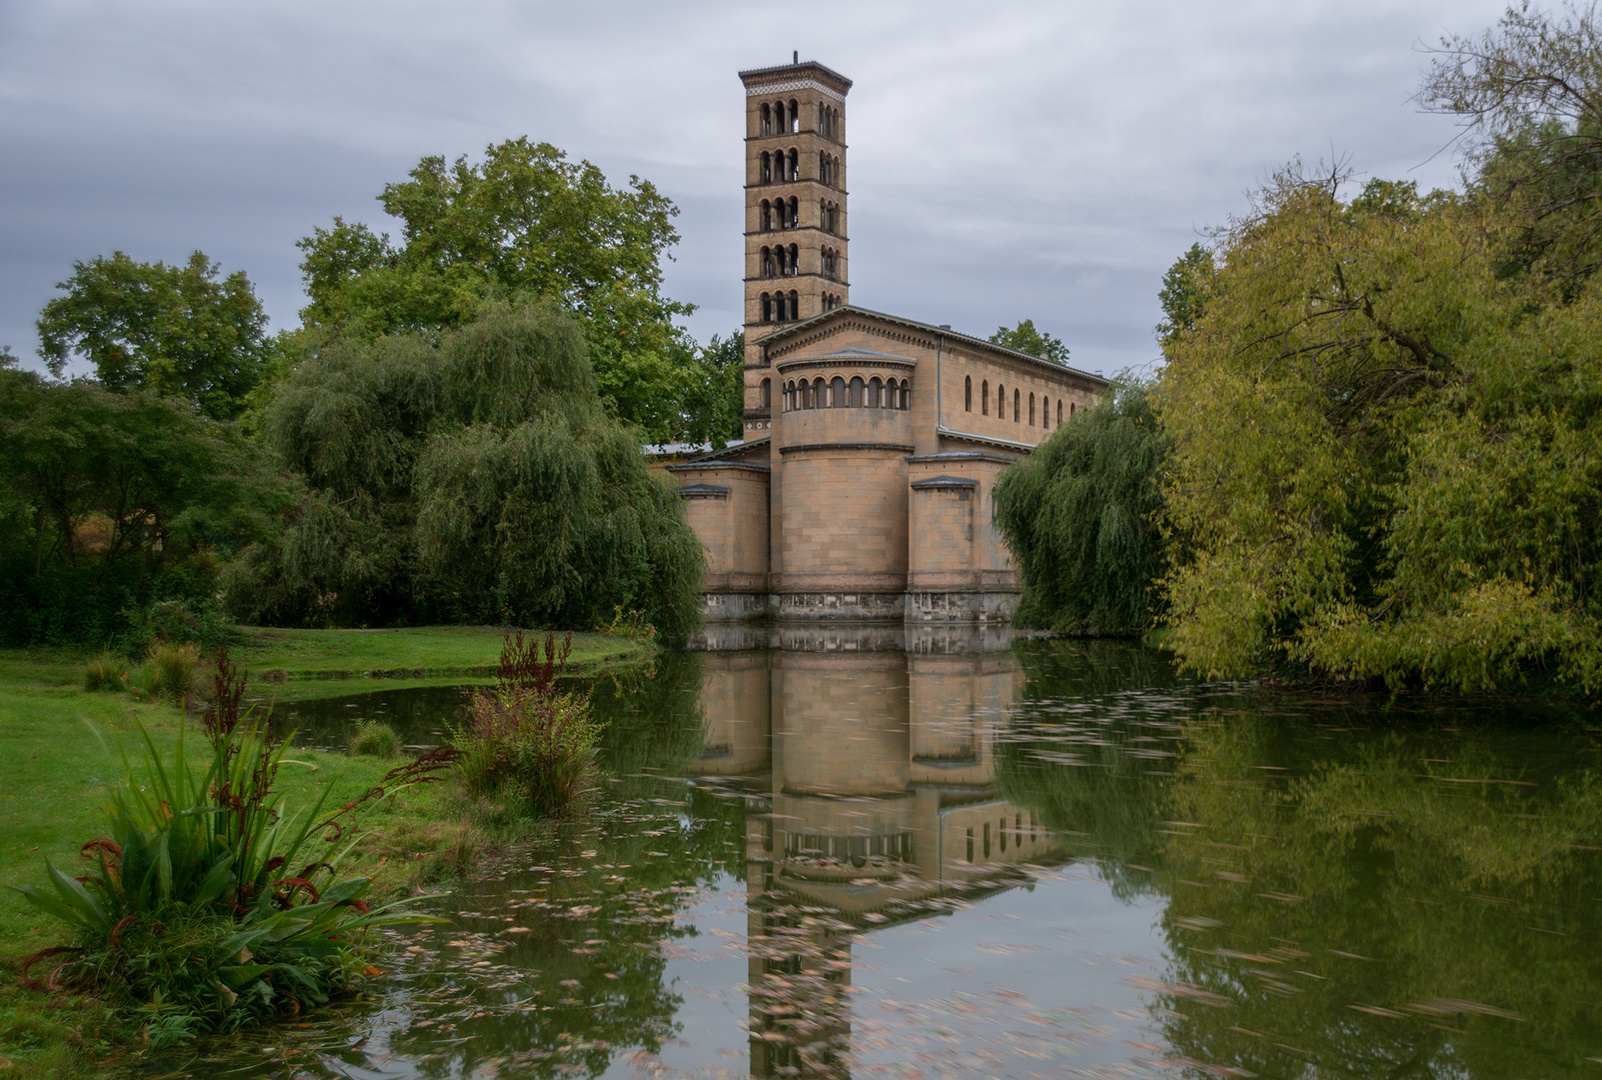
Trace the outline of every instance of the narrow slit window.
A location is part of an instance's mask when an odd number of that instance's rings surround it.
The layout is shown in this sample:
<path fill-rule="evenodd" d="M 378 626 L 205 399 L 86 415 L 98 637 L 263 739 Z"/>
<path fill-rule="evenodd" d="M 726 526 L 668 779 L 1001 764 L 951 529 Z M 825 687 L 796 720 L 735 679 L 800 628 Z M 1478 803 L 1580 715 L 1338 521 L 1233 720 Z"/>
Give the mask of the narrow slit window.
<path fill-rule="evenodd" d="M 964 408 L 965 412 L 972 412 L 972 406 L 973 390 L 971 376 L 965 377 L 964 400 Z"/>

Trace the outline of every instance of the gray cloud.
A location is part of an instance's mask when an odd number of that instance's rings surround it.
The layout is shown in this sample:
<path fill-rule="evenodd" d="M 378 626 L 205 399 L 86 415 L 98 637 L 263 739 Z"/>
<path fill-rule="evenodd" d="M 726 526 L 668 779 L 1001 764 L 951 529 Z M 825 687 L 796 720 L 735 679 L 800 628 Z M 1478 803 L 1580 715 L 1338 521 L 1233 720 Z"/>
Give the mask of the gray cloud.
<path fill-rule="evenodd" d="M 669 294 L 700 306 L 689 325 L 700 339 L 735 328 L 740 317 L 742 99 L 736 69 L 786 61 L 793 48 L 856 79 L 849 106 L 853 302 L 981 333 L 1028 316 L 1066 340 L 1080 365 L 1109 371 L 1150 360 L 1161 272 L 1205 229 L 1246 208 L 1245 192 L 1291 158 L 1346 158 L 1358 172 L 1449 186 L 1451 120 L 1420 114 L 1409 99 L 1428 60 L 1415 45 L 1490 26 L 1504 5 L 1478 1 L 1271 3 L 818 2 L 800 9 L 733 3 L 273 3 L 233 6 L 152 0 L 136 5 L 71 0 L 48 5 L 0 3 L 0 342 L 31 354 L 34 316 L 75 261 L 122 248 L 138 259 L 182 259 L 194 248 L 252 276 L 277 326 L 293 325 L 301 299 L 295 240 L 337 213 L 385 227 L 373 196 L 427 154 L 477 154 L 486 144 L 525 133 L 599 164 L 616 183 L 635 173 L 651 179 L 682 208 Z"/>

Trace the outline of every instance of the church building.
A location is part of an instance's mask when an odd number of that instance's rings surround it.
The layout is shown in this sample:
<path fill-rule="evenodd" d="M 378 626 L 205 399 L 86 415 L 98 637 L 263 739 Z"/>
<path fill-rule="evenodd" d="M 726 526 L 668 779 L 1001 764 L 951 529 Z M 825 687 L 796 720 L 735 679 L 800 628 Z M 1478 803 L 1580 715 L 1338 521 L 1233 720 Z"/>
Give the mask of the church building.
<path fill-rule="evenodd" d="M 686 518 L 706 548 L 703 610 L 709 621 L 774 616 L 781 619 L 1007 620 L 1017 603 L 1019 580 L 992 520 L 992 487 L 999 473 L 1105 393 L 1106 379 L 952 330 L 851 305 L 849 280 L 845 101 L 852 81 L 811 61 L 745 71 L 745 402 L 743 442 L 669 466 L 686 499 Z"/>

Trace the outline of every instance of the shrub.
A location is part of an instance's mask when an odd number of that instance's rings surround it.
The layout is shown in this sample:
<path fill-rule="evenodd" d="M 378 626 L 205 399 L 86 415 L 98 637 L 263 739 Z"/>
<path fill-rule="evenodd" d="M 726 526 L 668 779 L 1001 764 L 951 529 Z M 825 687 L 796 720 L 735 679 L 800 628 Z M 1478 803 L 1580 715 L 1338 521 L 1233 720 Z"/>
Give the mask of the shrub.
<path fill-rule="evenodd" d="M 127 664 L 121 656 L 109 651 L 105 651 L 86 663 L 84 675 L 84 688 L 88 691 L 110 691 L 115 692 L 127 689 L 129 678 Z"/>
<path fill-rule="evenodd" d="M 152 646 L 146 656 L 144 667 L 145 684 L 142 688 L 150 697 L 163 697 L 181 705 L 196 691 L 196 680 L 200 659 L 200 646 L 193 643 L 158 642 Z"/>
<path fill-rule="evenodd" d="M 349 754 L 389 758 L 393 757 L 398 753 L 400 745 L 399 737 L 392 727 L 379 721 L 364 720 L 359 722 L 350 743 Z"/>
<path fill-rule="evenodd" d="M 87 842 L 80 851 L 90 865 L 83 876 L 73 877 L 47 862 L 51 889 L 18 888 L 34 906 L 70 925 L 79 939 L 75 945 L 44 950 L 22 963 L 22 978 L 35 987 L 28 970 L 46 956 L 67 956 L 47 977 L 51 985 L 92 986 L 138 1004 L 151 1042 L 180 1041 L 202 1030 L 228 1031 L 280 1010 L 325 1001 L 365 971 L 366 931 L 373 926 L 430 918 L 367 905 L 368 880 L 341 876 L 338 866 L 355 841 L 340 844 L 346 825 L 361 808 L 450 764 L 453 758 L 411 764 L 393 772 L 362 800 L 325 813 L 328 787 L 309 809 L 291 813 L 273 788 L 288 743 L 274 738 L 269 717 L 238 710 L 245 683 L 223 654 L 203 722 L 211 753 L 193 762 L 181 728 L 169 759 L 142 728 L 142 763 L 137 765 L 119 743 L 121 776 L 112 786 L 108 836 Z"/>
<path fill-rule="evenodd" d="M 128 621 L 128 629 L 117 639 L 121 647 L 134 656 L 146 652 L 163 642 L 192 643 L 209 653 L 237 644 L 240 635 L 234 620 L 214 601 L 165 600 L 152 604 L 147 608 L 123 613 Z"/>
<path fill-rule="evenodd" d="M 612 636 L 620 636 L 630 640 L 648 644 L 655 641 L 657 634 L 656 628 L 648 620 L 645 612 L 638 610 L 625 610 L 622 604 L 614 606 L 613 618 L 608 622 L 597 626 L 599 632 Z"/>
<path fill-rule="evenodd" d="M 498 795 L 515 801 L 521 808 L 538 816 L 558 816 L 570 812 L 590 788 L 595 770 L 595 749 L 602 727 L 593 717 L 587 693 L 558 691 L 556 684 L 571 651 L 571 633 L 558 651 L 552 634 L 547 635 L 543 648 L 519 631 L 505 635 L 495 689 L 473 693 L 465 722 L 450 733 L 462 754 L 460 767 L 467 789 L 475 795 Z"/>

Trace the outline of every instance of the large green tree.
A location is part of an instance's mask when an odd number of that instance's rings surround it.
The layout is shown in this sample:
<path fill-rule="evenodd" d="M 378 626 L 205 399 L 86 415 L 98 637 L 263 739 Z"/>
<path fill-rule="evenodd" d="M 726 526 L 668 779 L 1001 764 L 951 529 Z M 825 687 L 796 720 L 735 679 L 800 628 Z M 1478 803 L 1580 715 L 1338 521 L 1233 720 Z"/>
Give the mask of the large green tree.
<path fill-rule="evenodd" d="M 1063 342 L 1049 333 L 1038 330 L 1032 320 L 1025 319 L 1013 327 L 1000 326 L 988 339 L 991 343 L 1000 345 L 1066 364 L 1069 358 L 1069 350 Z"/>
<path fill-rule="evenodd" d="M 1427 108 L 1456 117 L 1463 126 L 1465 177 L 1469 190 L 1511 212 L 1517 221 L 1497 247 L 1501 273 L 1528 273 L 1557 283 L 1567 298 L 1602 265 L 1602 53 L 1602 25 L 1594 5 L 1551 13 L 1525 3 L 1508 9 L 1497 26 L 1476 37 L 1450 36 L 1442 41 L 1419 96 Z"/>
<path fill-rule="evenodd" d="M 296 366 L 266 412 L 267 439 L 311 487 L 282 536 L 254 547 L 240 563 L 230 595 L 237 610 L 256 620 L 334 625 L 463 620 L 587 626 L 611 616 L 616 606 L 644 611 L 659 628 L 675 632 L 695 623 L 703 553 L 683 519 L 678 491 L 648 471 L 633 430 L 603 409 L 579 321 L 558 309 L 498 305 L 463 326 L 434 335 L 398 334 L 332 343 Z"/>
<path fill-rule="evenodd" d="M 47 302 L 37 322 L 41 357 L 58 377 L 74 354 L 91 361 L 100 384 L 117 391 L 144 389 L 185 399 L 212 419 L 233 418 L 244 409 L 244 398 L 259 381 L 269 348 L 265 335 L 267 317 L 245 274 L 239 270 L 219 280 L 220 267 L 197 250 L 184 265 L 138 262 L 119 250 L 110 256 L 74 263 L 74 275 L 56 286 L 67 294 Z"/>
<path fill-rule="evenodd" d="M 662 295 L 662 263 L 679 237 L 672 223 L 678 209 L 648 181 L 631 176 L 627 187 L 613 188 L 593 163 L 570 161 L 557 147 L 520 138 L 489 146 L 481 162 L 425 157 L 403 181 L 386 185 L 378 199 L 384 211 L 402 222 L 401 243 L 341 218 L 300 241 L 304 279 L 310 300 L 301 317 L 309 325 L 369 338 L 405 331 L 436 333 L 466 325 L 492 305 L 508 301 L 558 303 L 579 317 L 600 396 L 615 414 L 642 427 L 651 439 L 710 438 L 725 418 L 700 411 L 700 389 L 708 377 L 701 352 L 673 321 L 693 309 Z"/>
<path fill-rule="evenodd" d="M 273 514 L 288 503 L 292 490 L 261 447 L 245 439 L 234 425 L 208 420 L 182 401 L 146 390 L 115 393 L 89 380 L 59 383 L 0 364 L 0 640 L 15 644 L 43 641 L 102 641 L 128 628 L 130 615 L 158 599 L 210 599 L 221 562 L 242 545 L 271 534 Z"/>

